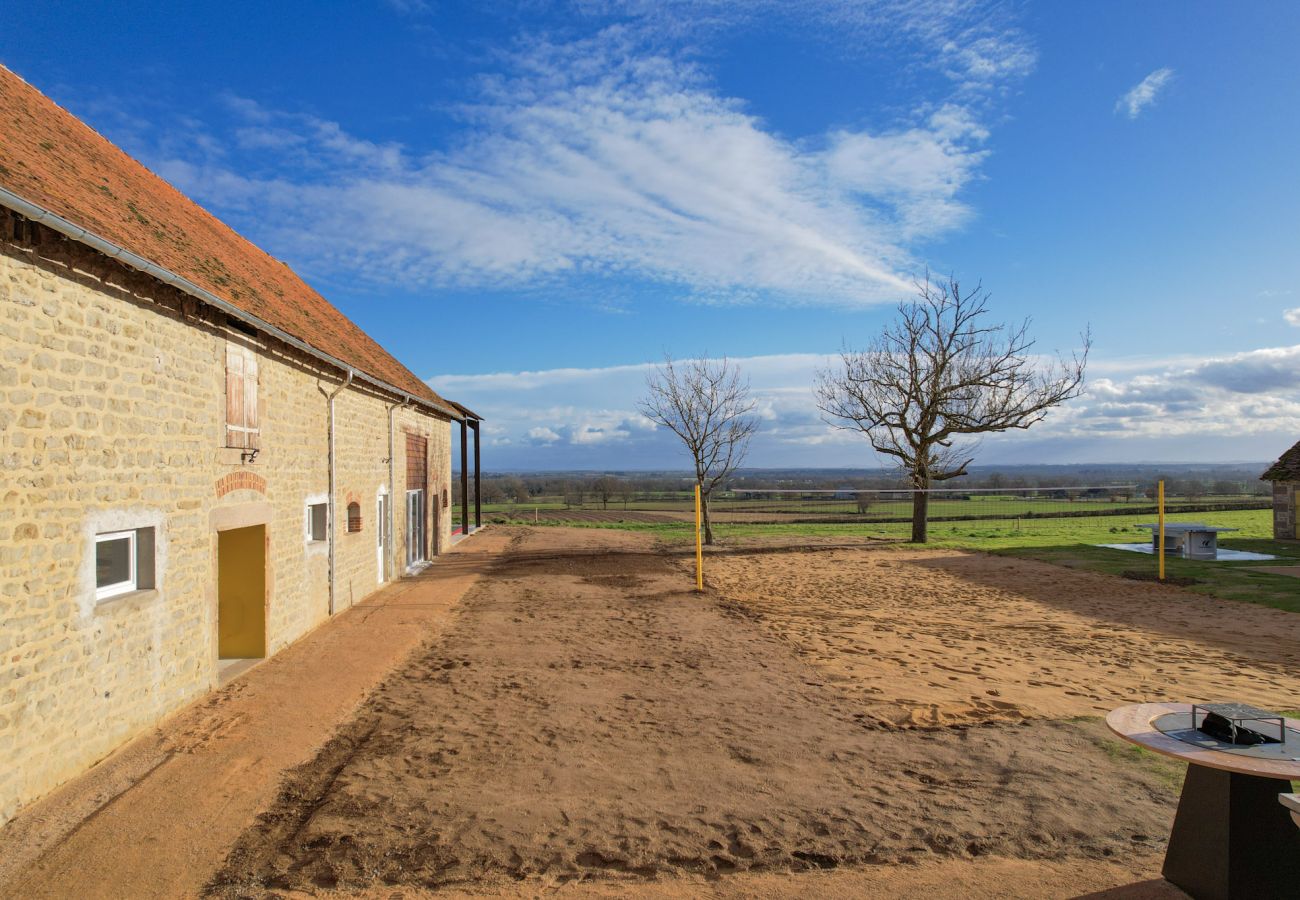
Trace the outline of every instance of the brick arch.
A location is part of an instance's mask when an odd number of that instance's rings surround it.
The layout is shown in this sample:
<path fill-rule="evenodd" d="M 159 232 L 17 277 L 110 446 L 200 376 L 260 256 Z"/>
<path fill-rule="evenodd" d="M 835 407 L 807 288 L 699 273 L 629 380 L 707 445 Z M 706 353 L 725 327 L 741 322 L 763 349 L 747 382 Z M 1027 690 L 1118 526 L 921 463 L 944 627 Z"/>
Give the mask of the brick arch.
<path fill-rule="evenodd" d="M 236 471 L 223 476 L 216 481 L 215 490 L 218 499 L 236 490 L 246 489 L 255 491 L 264 495 L 266 491 L 266 479 L 251 471 Z"/>

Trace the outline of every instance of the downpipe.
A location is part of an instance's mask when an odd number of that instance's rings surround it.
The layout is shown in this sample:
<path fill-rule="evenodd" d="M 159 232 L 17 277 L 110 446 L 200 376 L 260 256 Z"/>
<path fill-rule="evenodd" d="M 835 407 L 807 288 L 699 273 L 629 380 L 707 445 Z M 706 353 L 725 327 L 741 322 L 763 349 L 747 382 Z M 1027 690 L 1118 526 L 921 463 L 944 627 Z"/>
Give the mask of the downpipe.
<path fill-rule="evenodd" d="M 328 397 L 328 519 L 328 529 L 329 615 L 334 615 L 336 611 L 336 558 L 337 536 L 336 467 L 336 427 L 335 404 L 336 397 L 353 383 L 354 369 L 348 368 L 346 378 Z"/>

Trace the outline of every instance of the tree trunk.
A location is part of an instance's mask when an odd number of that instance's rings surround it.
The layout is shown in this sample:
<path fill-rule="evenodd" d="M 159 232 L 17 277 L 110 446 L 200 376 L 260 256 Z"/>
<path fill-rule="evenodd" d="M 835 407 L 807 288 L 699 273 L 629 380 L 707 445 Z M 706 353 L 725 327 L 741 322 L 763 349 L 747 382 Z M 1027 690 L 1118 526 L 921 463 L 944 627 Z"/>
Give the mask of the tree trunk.
<path fill-rule="evenodd" d="M 911 539 L 913 543 L 926 543 L 928 539 L 928 505 L 929 495 L 927 491 L 929 484 L 928 476 L 921 475 L 914 478 L 913 504 L 912 533 Z"/>
<path fill-rule="evenodd" d="M 714 538 L 711 526 L 710 509 L 710 501 L 708 493 L 701 491 L 701 503 L 702 523 L 704 534 L 704 544 L 709 545 L 714 545 Z"/>

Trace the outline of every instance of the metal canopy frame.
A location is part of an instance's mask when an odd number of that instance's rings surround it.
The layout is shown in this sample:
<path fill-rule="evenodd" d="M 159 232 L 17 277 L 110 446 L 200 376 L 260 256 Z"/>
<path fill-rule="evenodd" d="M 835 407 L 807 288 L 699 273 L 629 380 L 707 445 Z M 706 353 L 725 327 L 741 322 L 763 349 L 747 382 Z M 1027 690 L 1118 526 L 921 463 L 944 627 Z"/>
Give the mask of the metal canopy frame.
<path fill-rule="evenodd" d="M 482 527 L 481 486 L 481 451 L 480 432 L 481 420 L 462 407 L 459 407 L 465 415 L 460 420 L 460 455 L 461 533 L 467 535 Z M 470 467 L 469 452 L 469 434 L 473 431 L 473 490 L 474 504 L 473 525 L 470 525 L 469 474 Z"/>

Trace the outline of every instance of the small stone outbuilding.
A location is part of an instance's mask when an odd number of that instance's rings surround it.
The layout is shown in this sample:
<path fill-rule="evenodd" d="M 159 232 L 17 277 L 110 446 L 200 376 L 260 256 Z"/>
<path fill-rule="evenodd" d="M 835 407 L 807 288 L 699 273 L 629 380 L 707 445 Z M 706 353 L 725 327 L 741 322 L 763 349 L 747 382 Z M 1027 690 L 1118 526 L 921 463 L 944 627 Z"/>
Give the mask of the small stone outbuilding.
<path fill-rule="evenodd" d="M 1300 539 L 1297 529 L 1297 487 L 1300 487 L 1300 442 L 1287 451 L 1261 476 L 1261 480 L 1272 482 L 1273 514 L 1273 537 L 1278 540 L 1295 540 Z"/>

